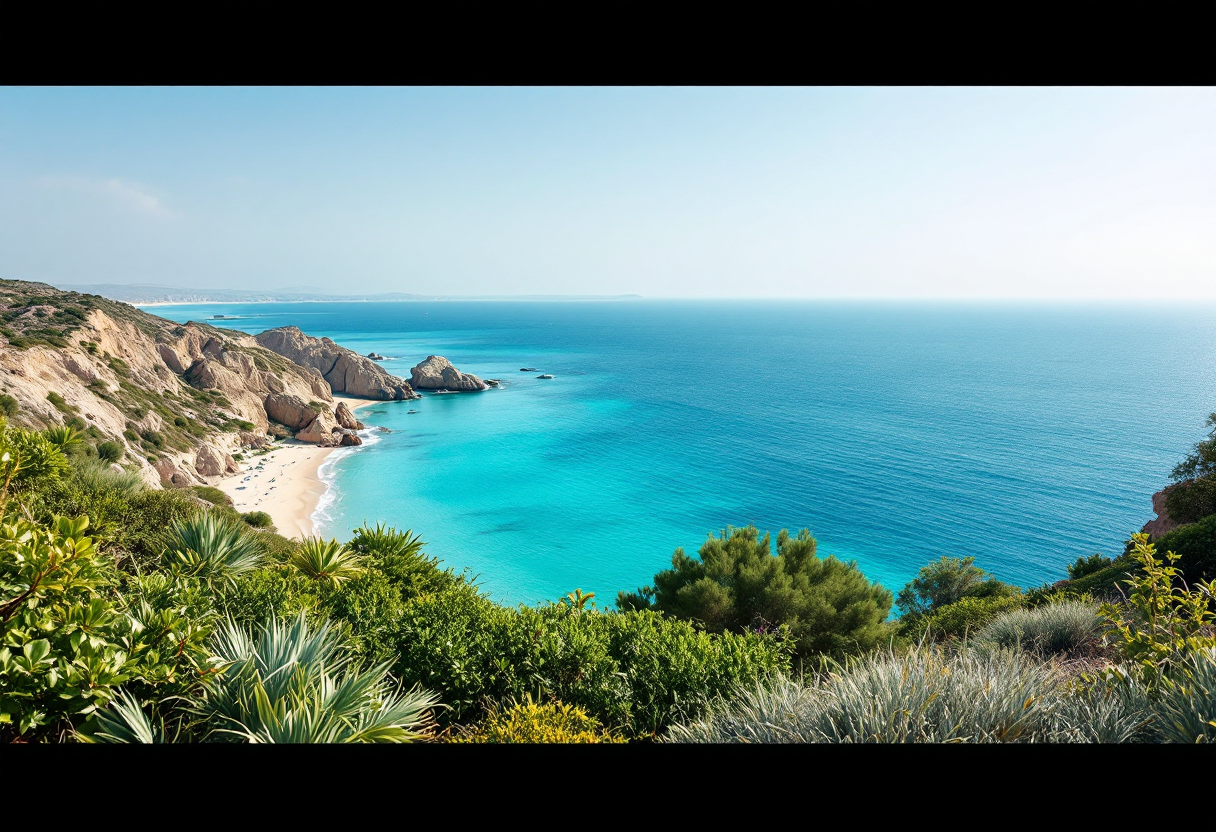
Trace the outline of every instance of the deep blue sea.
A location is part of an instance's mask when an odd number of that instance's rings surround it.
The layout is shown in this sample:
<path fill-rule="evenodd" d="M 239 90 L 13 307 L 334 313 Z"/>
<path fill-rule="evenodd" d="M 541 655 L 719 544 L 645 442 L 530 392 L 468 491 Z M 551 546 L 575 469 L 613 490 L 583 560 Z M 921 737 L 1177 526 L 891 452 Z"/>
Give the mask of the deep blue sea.
<path fill-rule="evenodd" d="M 1120 553 L 1125 539 L 1151 517 L 1150 495 L 1167 483 L 1171 468 L 1204 436 L 1204 418 L 1216 408 L 1216 305 L 667 301 L 587 302 L 467 302 L 212 304 L 147 308 L 174 321 L 198 320 L 251 333 L 290 324 L 358 351 L 389 355 L 384 368 L 403 377 L 428 354 L 444 355 L 463 371 L 503 381 L 501 388 L 477 394 L 428 395 L 420 401 L 381 403 L 359 412 L 363 422 L 391 429 L 359 448 L 336 451 L 322 470 L 333 485 L 317 516 L 324 534 L 346 540 L 352 528 L 375 520 L 416 531 L 447 565 L 471 570 L 491 597 L 508 604 L 535 604 L 580 588 L 605 606 L 668 566 L 676 546 L 694 553 L 708 535 L 729 525 L 812 531 L 821 553 L 855 561 L 866 575 L 897 592 L 923 565 L 942 556 L 969 556 L 1000 579 L 1028 588 L 1066 577 L 1065 567 L 1080 555 Z"/>

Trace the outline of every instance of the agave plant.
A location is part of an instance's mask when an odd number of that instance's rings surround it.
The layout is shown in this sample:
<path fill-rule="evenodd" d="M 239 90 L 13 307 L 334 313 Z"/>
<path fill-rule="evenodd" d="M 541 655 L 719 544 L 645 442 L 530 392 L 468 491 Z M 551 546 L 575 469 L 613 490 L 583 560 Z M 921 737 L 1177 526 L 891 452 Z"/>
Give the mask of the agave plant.
<path fill-rule="evenodd" d="M 261 565 L 263 557 L 259 544 L 245 524 L 210 512 L 201 512 L 190 518 L 175 520 L 169 529 L 169 541 L 165 553 L 166 560 L 183 571 L 208 580 L 215 579 L 230 580 Z"/>
<path fill-rule="evenodd" d="M 299 546 L 290 554 L 290 562 L 305 575 L 313 580 L 326 581 L 336 585 L 363 572 L 362 556 L 334 539 L 326 541 L 319 537 L 310 537 L 303 540 Z"/>
<path fill-rule="evenodd" d="M 407 557 L 417 555 L 425 545 L 420 536 L 407 529 L 403 533 L 378 522 L 374 529 L 366 525 L 355 530 L 351 543 L 352 548 L 362 553 L 373 554 L 382 558 Z"/>
<path fill-rule="evenodd" d="M 426 737 L 433 727 L 432 709 L 438 705 L 438 696 L 418 689 L 403 692 L 389 681 L 387 662 L 362 672 L 353 667 L 338 636 L 324 623 L 315 629 L 309 627 L 302 612 L 293 622 L 285 623 L 272 619 L 255 639 L 230 620 L 218 630 L 214 650 L 227 667 L 215 684 L 207 690 L 193 712 L 213 728 L 210 738 L 265 743 L 407 742 Z"/>
<path fill-rule="evenodd" d="M 95 712 L 92 725 L 77 733 L 76 738 L 85 743 L 108 744 L 158 744 L 167 742 L 163 722 L 154 723 L 144 712 L 135 698 L 125 690 L 118 689 L 107 709 Z"/>
<path fill-rule="evenodd" d="M 66 425 L 49 427 L 42 431 L 43 435 L 50 443 L 61 451 L 67 452 L 69 448 L 81 445 L 83 441 L 74 428 Z"/>

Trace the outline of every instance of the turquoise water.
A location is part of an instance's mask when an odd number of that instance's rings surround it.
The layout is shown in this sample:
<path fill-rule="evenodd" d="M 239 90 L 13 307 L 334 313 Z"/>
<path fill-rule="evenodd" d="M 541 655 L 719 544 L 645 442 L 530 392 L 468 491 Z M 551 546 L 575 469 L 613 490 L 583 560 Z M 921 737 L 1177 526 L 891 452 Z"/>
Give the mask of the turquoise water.
<path fill-rule="evenodd" d="M 677 545 L 691 552 L 726 524 L 812 530 L 821 552 L 856 561 L 867 576 L 897 591 L 922 565 L 943 555 L 968 556 L 1003 580 L 1030 587 L 1065 577 L 1065 564 L 1096 551 L 1116 555 L 1127 537 L 1151 517 L 1150 494 L 1165 485 L 1170 470 L 1203 434 L 1203 420 L 1216 406 L 1216 306 L 639 301 L 614 303 L 434 302 L 379 304 L 215 304 L 148 308 L 175 321 L 238 315 L 212 324 L 251 332 L 291 324 L 364 353 L 389 355 L 385 368 L 403 377 L 428 354 L 446 355 L 460 370 L 503 380 L 502 388 L 478 394 L 428 395 L 420 401 L 381 403 L 360 412 L 360 419 L 393 432 L 370 434 L 366 446 L 336 452 L 322 472 L 333 484 L 317 518 L 325 535 L 345 539 L 354 526 L 379 520 L 417 532 L 446 564 L 471 570 L 491 596 L 507 604 L 547 601 L 579 588 L 607 604 L 668 566 Z M 546 381 L 521 366 L 557 376 Z"/>

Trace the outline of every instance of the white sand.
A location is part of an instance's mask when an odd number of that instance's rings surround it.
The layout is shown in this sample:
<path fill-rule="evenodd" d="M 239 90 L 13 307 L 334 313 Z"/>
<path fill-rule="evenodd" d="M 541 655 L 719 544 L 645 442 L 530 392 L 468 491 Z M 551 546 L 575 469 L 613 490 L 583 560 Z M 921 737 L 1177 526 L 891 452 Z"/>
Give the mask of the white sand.
<path fill-rule="evenodd" d="M 320 466 L 334 449 L 294 440 L 283 440 L 269 453 L 247 457 L 240 465 L 241 471 L 217 483 L 216 487 L 232 498 L 235 509 L 241 512 L 264 511 L 270 515 L 279 533 L 285 537 L 299 539 L 316 534 L 312 516 L 327 487 L 317 474 Z M 376 401 L 335 396 L 335 402 L 345 401 L 352 411 L 378 403 Z"/>

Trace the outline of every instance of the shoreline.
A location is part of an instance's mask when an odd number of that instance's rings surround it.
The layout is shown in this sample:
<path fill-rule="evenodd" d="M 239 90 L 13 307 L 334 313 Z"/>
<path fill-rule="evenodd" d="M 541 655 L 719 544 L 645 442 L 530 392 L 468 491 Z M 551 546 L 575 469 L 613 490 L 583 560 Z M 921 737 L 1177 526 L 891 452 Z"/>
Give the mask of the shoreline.
<path fill-rule="evenodd" d="M 262 511 L 269 514 L 279 534 L 287 538 L 300 539 L 317 534 L 313 517 L 321 500 L 329 488 L 319 474 L 321 466 L 336 448 L 320 446 L 291 439 L 279 442 L 275 448 L 267 453 L 248 457 L 240 464 L 240 471 L 217 482 L 215 486 L 232 499 L 235 509 L 240 512 Z M 352 412 L 379 403 L 379 401 L 334 395 L 334 403 L 345 402 Z"/>

